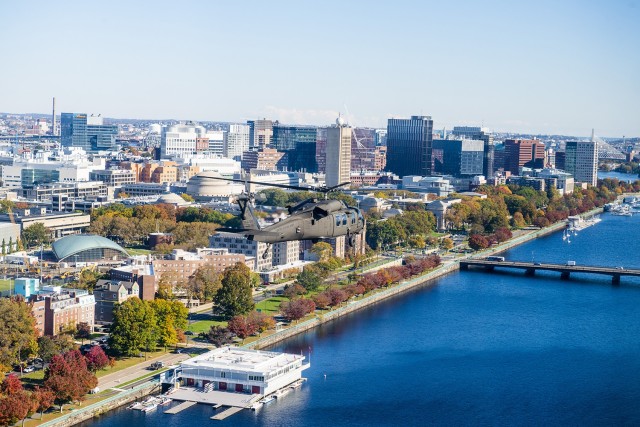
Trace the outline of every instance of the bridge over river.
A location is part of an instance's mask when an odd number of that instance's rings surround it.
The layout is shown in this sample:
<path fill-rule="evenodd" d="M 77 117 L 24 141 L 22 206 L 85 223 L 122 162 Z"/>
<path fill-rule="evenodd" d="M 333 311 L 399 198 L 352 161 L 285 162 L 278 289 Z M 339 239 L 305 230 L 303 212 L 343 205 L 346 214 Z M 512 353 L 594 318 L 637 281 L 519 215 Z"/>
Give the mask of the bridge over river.
<path fill-rule="evenodd" d="M 484 268 L 485 271 L 493 271 L 495 268 L 524 270 L 526 275 L 535 275 L 536 270 L 550 271 L 559 272 L 562 279 L 569 279 L 572 273 L 584 273 L 606 275 L 611 276 L 613 284 L 619 284 L 621 276 L 631 276 L 640 277 L 640 270 L 636 269 L 625 269 L 621 267 L 609 267 L 559 264 L 535 263 L 512 261 L 501 261 L 487 260 L 469 259 L 460 261 L 460 270 L 467 270 L 471 267 L 475 267 Z"/>

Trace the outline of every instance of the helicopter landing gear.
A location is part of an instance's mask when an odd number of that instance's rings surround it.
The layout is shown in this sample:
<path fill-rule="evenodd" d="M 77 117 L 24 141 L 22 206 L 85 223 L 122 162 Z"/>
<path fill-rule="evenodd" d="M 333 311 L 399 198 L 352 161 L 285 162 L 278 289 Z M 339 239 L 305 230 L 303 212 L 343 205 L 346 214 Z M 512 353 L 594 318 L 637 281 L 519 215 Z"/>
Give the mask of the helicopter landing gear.
<path fill-rule="evenodd" d="M 356 243 L 356 235 L 354 234 L 349 234 L 351 233 L 347 234 L 347 242 L 350 247 L 355 247 Z"/>
<path fill-rule="evenodd" d="M 271 248 L 271 244 L 266 244 L 266 248 L 262 255 L 263 260 L 264 259 L 267 259 L 269 252 Z"/>

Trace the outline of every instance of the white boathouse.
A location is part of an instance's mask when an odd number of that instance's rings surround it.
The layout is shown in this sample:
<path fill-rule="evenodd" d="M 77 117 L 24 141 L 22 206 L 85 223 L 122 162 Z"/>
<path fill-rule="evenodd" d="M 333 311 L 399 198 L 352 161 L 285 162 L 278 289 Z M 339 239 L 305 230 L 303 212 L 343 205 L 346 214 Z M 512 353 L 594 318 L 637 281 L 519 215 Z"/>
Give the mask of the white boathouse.
<path fill-rule="evenodd" d="M 184 361 L 176 369 L 167 371 L 161 375 L 161 381 L 165 384 L 184 386 L 199 389 L 205 392 L 214 390 L 250 394 L 268 395 L 301 379 L 302 371 L 311 365 L 302 363 L 306 356 L 291 354 L 245 349 L 228 346 L 224 346 Z"/>

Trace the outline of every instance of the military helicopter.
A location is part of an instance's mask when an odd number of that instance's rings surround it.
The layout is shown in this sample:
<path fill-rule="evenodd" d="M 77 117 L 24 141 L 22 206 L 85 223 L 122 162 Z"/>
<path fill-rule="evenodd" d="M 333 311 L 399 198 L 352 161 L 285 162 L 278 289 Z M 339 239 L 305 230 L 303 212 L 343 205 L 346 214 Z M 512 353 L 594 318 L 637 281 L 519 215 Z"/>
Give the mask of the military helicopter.
<path fill-rule="evenodd" d="M 359 208 L 348 206 L 344 201 L 327 199 L 327 194 L 351 183 L 347 182 L 330 187 L 322 187 L 312 190 L 317 192 L 324 193 L 326 199 L 322 200 L 311 198 L 301 202 L 294 206 L 287 206 L 289 216 L 281 221 L 263 228 L 258 222 L 252 205 L 256 195 L 248 190 L 248 184 L 257 184 L 272 187 L 309 191 L 310 188 L 288 185 L 218 177 L 206 177 L 212 179 L 245 183 L 246 191 L 235 199 L 241 210 L 242 228 L 221 228 L 216 230 L 240 234 L 250 240 L 267 243 L 267 249 L 263 255 L 265 259 L 272 243 L 300 240 L 311 240 L 315 243 L 323 238 L 346 236 L 348 244 L 352 247 L 356 245 L 356 236 L 365 229 L 365 220 Z"/>

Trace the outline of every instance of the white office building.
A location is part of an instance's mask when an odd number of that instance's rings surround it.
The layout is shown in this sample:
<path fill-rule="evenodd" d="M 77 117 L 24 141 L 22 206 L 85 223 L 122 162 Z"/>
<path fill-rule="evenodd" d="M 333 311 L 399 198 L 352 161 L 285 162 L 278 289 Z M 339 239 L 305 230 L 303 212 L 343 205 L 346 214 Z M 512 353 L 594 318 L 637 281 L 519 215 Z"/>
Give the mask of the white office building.
<path fill-rule="evenodd" d="M 165 158 L 174 154 L 181 154 L 196 153 L 198 140 L 203 140 L 206 136 L 206 129 L 202 126 L 190 123 L 188 124 L 182 124 L 163 127 L 161 135 L 161 156 Z M 208 141 L 207 146 L 208 149 Z"/>
<path fill-rule="evenodd" d="M 350 181 L 351 169 L 351 149 L 352 129 L 344 123 L 343 119 L 340 116 L 336 121 L 336 125 L 327 129 L 326 158 L 326 167 L 325 180 L 328 187 L 334 186 L 342 183 Z"/>
<path fill-rule="evenodd" d="M 243 254 L 246 257 L 254 259 L 254 264 L 252 270 L 258 272 L 267 270 L 271 268 L 273 264 L 273 252 L 271 248 L 267 249 L 268 247 L 266 243 L 250 240 L 238 234 L 226 232 L 219 232 L 209 237 L 210 248 L 226 248 L 229 253 Z M 266 257 L 262 256 L 266 253 Z"/>
<path fill-rule="evenodd" d="M 249 125 L 241 124 L 231 124 L 224 140 L 224 156 L 230 159 L 240 161 L 242 157 L 242 152 L 249 150 L 249 134 L 250 130 Z"/>

